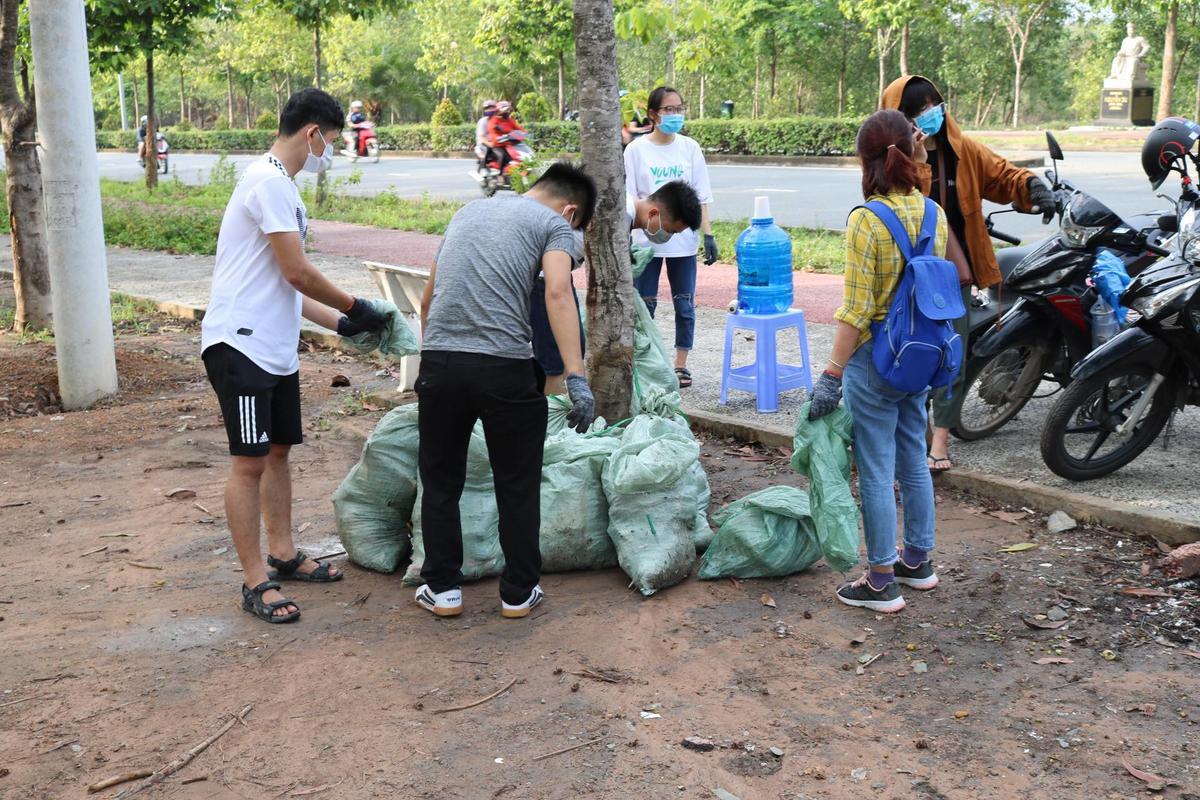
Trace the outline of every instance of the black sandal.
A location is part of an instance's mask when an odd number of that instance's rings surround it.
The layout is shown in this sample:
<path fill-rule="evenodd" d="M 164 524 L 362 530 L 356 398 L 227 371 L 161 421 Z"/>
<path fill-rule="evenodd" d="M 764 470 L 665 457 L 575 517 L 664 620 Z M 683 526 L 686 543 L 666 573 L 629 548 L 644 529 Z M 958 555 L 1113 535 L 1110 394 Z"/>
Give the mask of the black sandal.
<path fill-rule="evenodd" d="M 331 576 L 329 562 L 321 562 L 317 568 L 307 574 L 297 571 L 301 564 L 308 560 L 308 556 L 301 550 L 297 550 L 296 556 L 290 560 L 284 561 L 268 554 L 267 562 L 270 567 L 275 567 L 274 571 L 268 573 L 268 578 L 276 581 L 291 580 L 310 582 L 334 582 L 340 580 L 344 577 L 343 571 Z"/>
<path fill-rule="evenodd" d="M 266 581 L 253 588 L 246 587 L 243 583 L 242 590 L 243 598 L 242 607 L 246 611 L 269 623 L 276 624 L 290 623 L 299 619 L 300 615 L 299 606 L 294 602 L 285 598 L 279 601 L 267 602 L 263 600 L 263 594 L 267 591 L 280 589 L 280 584 L 274 581 Z M 294 611 L 280 615 L 274 612 L 288 606 L 295 607 Z"/>
<path fill-rule="evenodd" d="M 680 388 L 686 388 L 692 386 L 692 377 L 690 372 L 687 368 L 677 367 L 675 370 Z"/>

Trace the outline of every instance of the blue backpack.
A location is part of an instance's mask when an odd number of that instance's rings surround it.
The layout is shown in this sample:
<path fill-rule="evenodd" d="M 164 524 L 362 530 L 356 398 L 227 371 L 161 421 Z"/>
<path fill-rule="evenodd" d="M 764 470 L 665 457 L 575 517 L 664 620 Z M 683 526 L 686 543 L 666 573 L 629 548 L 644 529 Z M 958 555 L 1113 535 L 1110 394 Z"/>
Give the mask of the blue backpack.
<path fill-rule="evenodd" d="M 936 203 L 926 197 L 924 219 L 915 247 L 911 243 L 906 228 L 891 208 L 879 201 L 871 201 L 862 206 L 875 214 L 888 228 L 906 263 L 886 318 L 872 324 L 874 366 L 881 376 L 897 391 L 912 393 L 950 385 L 961 366 L 963 358 L 963 343 L 952 322 L 965 314 L 957 271 L 953 262 L 933 254 L 938 216 Z"/>

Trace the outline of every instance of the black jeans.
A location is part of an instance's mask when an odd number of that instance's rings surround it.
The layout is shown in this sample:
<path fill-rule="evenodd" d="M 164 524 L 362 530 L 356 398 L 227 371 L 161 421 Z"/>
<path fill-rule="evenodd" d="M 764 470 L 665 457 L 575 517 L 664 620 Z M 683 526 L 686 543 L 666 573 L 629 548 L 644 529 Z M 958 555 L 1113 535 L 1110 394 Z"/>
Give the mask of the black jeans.
<path fill-rule="evenodd" d="M 419 472 L 423 487 L 422 520 L 425 554 L 422 577 L 433 592 L 441 592 L 460 585 L 463 550 L 459 503 L 463 489 L 470 436 L 477 420 L 482 420 L 499 512 L 499 538 L 506 562 L 499 586 L 502 599 L 511 604 L 523 603 L 540 579 L 541 561 L 539 542 L 541 473 L 547 421 L 544 376 L 534 360 L 516 360 L 469 353 L 423 352 L 416 387 L 419 409 Z"/>

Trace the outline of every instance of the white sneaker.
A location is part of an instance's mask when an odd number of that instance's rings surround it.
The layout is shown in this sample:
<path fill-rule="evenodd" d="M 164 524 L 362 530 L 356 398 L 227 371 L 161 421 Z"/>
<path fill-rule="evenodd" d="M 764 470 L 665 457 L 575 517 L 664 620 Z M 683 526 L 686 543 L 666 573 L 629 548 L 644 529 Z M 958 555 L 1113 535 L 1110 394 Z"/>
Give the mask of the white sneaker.
<path fill-rule="evenodd" d="M 535 607 L 541 603 L 545 596 L 543 591 L 538 584 L 532 589 L 528 598 L 522 603 L 515 605 L 511 605 L 506 602 L 502 601 L 502 606 L 501 613 L 503 617 L 510 618 L 521 618 L 527 616 L 531 611 Z"/>
<path fill-rule="evenodd" d="M 456 616 L 461 614 L 463 609 L 461 589 L 455 588 L 439 593 L 435 593 L 424 583 L 415 593 L 415 600 L 418 605 L 438 616 Z"/>

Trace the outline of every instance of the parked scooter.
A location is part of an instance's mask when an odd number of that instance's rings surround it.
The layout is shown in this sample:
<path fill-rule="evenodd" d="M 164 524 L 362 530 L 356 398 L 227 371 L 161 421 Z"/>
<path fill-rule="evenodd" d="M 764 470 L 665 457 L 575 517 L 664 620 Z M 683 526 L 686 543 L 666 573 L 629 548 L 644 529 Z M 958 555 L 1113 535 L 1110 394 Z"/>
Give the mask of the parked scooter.
<path fill-rule="evenodd" d="M 1058 164 L 1064 153 L 1052 134 L 1047 132 L 1048 149 L 1055 167 L 1045 172 L 1054 192 L 1061 231 L 1035 247 L 1004 280 L 999 294 L 1017 298 L 1011 308 L 974 343 L 966 363 L 966 396 L 958 422 L 950 429 L 957 437 L 967 440 L 985 439 L 1020 413 L 1044 379 L 1066 386 L 1071 380 L 1071 370 L 1092 348 L 1089 308 L 1096 296 L 1086 281 L 1100 248 L 1104 247 L 1120 257 L 1130 275 L 1135 275 L 1167 251 L 1162 249 L 1175 218 L 1149 214 L 1123 219 L 1098 200 L 1059 176 Z"/>
<path fill-rule="evenodd" d="M 344 134 L 346 147 L 342 151 L 343 155 L 355 162 L 360 158 L 367 158 L 373 163 L 378 163 L 380 156 L 380 150 L 377 136 L 373 122 L 367 121 L 354 126 Z"/>
<path fill-rule="evenodd" d="M 484 196 L 489 197 L 502 190 L 513 190 L 511 179 L 512 171 L 523 171 L 522 164 L 534 158 L 534 152 L 526 140 L 526 131 L 517 129 L 499 138 L 497 147 L 489 148 L 483 169 L 473 171 L 469 174 L 480 184 Z M 509 157 L 509 162 L 502 170 L 499 149 L 505 148 Z"/>
<path fill-rule="evenodd" d="M 1134 278 L 1119 300 L 1136 318 L 1132 325 L 1089 354 L 1072 371 L 1073 381 L 1049 413 L 1042 430 L 1041 451 L 1046 464 L 1056 474 L 1077 482 L 1103 477 L 1131 462 L 1157 438 L 1176 408 L 1200 404 L 1200 198 L 1188 170 L 1189 161 L 1200 174 L 1200 156 L 1190 151 L 1200 133 L 1200 125 L 1171 117 L 1152 130 L 1143 149 L 1143 165 L 1156 189 L 1169 172 L 1180 172 L 1182 188 L 1176 207 L 1178 232 L 1166 257 Z M 1163 159 L 1161 173 L 1149 165 Z"/>

